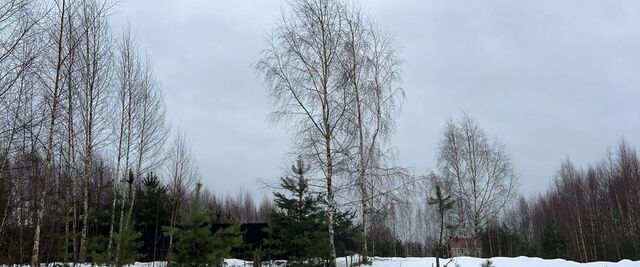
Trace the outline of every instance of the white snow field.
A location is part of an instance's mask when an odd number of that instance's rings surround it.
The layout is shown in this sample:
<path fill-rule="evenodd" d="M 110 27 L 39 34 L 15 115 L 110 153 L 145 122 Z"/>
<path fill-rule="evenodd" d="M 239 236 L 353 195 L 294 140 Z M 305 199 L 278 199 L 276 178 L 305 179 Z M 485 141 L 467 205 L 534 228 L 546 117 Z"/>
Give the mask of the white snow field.
<path fill-rule="evenodd" d="M 640 267 L 640 261 L 623 260 L 618 262 L 601 262 L 579 263 L 562 259 L 547 259 L 524 257 L 506 258 L 508 257 L 495 257 L 490 259 L 495 267 Z M 430 257 L 400 258 L 390 258 L 374 257 L 372 267 L 430 267 L 435 266 L 435 258 Z M 468 257 L 455 257 L 454 262 L 461 267 L 479 267 L 488 259 Z M 227 259 L 224 266 L 231 267 L 251 267 L 253 262 L 234 259 Z M 137 262 L 129 267 L 164 267 L 166 262 Z M 348 266 L 344 258 L 337 258 L 338 266 L 343 267 Z M 450 260 L 441 258 L 440 262 L 442 266 Z M 88 267 L 93 265 L 85 264 L 79 264 L 78 267 Z M 271 266 L 284 266 L 284 264 L 274 264 Z M 448 267 L 457 267 L 452 262 Z M 268 266 L 265 262 L 262 266 Z M 51 264 L 47 266 L 57 266 Z"/>
<path fill-rule="evenodd" d="M 640 267 L 640 261 L 623 260 L 619 262 L 601 262 L 579 263 L 562 259 L 547 259 L 523 257 L 510 258 L 504 257 L 496 257 L 490 259 L 495 267 Z M 402 258 L 388 258 L 374 257 L 372 267 L 430 267 L 435 266 L 435 258 L 430 257 Z M 468 257 L 457 257 L 452 260 L 461 267 L 480 267 L 487 259 Z M 225 261 L 227 267 L 251 267 L 253 262 L 234 259 L 229 259 Z M 134 267 L 161 267 L 165 264 L 158 262 L 156 263 L 136 263 Z M 347 266 L 345 258 L 337 258 L 338 265 L 343 267 Z M 440 259 L 441 266 L 450 261 L 447 259 Z M 449 264 L 448 267 L 455 267 L 455 264 Z M 274 264 L 273 266 L 279 266 Z"/>
<path fill-rule="evenodd" d="M 505 257 L 495 257 L 490 259 L 495 267 L 640 267 L 640 261 L 623 260 L 619 262 L 601 262 L 579 263 L 562 259 L 547 259 L 524 257 L 517 257 L 513 258 Z M 418 258 L 379 258 L 377 257 L 373 259 L 372 267 L 430 267 L 435 266 L 435 258 L 430 257 Z M 452 260 L 461 267 L 479 267 L 488 259 L 468 257 L 457 257 Z M 447 259 L 440 259 L 441 266 L 450 261 Z M 342 257 L 340 261 L 341 266 L 346 266 Z M 448 267 L 455 267 L 456 265 L 452 263 Z"/>

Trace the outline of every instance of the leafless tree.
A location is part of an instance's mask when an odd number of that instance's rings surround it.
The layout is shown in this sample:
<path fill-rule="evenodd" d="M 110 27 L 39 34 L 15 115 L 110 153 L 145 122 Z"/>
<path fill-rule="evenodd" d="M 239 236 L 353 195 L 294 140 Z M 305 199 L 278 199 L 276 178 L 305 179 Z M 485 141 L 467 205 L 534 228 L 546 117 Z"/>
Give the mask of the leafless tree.
<path fill-rule="evenodd" d="M 167 157 L 167 173 L 169 180 L 167 181 L 170 194 L 173 196 L 171 206 L 170 218 L 169 222 L 171 227 L 175 227 L 179 216 L 179 212 L 188 202 L 188 194 L 193 188 L 197 180 L 198 171 L 197 166 L 193 158 L 190 145 L 182 129 L 177 128 L 175 132 Z M 171 252 L 173 244 L 173 233 L 169 233 L 169 247 L 168 261 L 171 261 Z"/>
<path fill-rule="evenodd" d="M 548 191 L 540 196 L 528 200 L 520 199 L 517 204 L 510 209 L 503 220 L 512 232 L 518 236 L 520 245 L 516 249 L 515 255 L 520 255 L 542 245 L 540 240 L 546 240 L 545 248 L 541 253 L 541 257 L 561 257 L 581 262 L 606 260 L 610 261 L 638 257 L 640 250 L 638 224 L 640 216 L 640 197 L 637 193 L 640 188 L 640 161 L 635 150 L 623 140 L 614 151 L 608 151 L 602 160 L 585 168 L 576 167 L 569 159 L 563 160 L 557 173 Z"/>
<path fill-rule="evenodd" d="M 135 127 L 136 139 L 135 144 L 137 157 L 136 162 L 136 175 L 139 176 L 142 174 L 156 169 L 163 164 L 166 158 L 163 154 L 169 131 L 168 127 L 165 120 L 165 111 L 164 99 L 157 80 L 151 66 L 150 58 L 147 55 L 142 63 L 141 82 L 137 96 L 138 98 L 137 102 L 139 107 L 138 116 Z"/>
<path fill-rule="evenodd" d="M 136 115 L 133 126 L 134 138 L 133 143 L 136 155 L 135 170 L 132 183 L 136 184 L 142 174 L 158 168 L 166 159 L 164 152 L 165 145 L 168 135 L 168 128 L 165 121 L 165 112 L 164 99 L 157 80 L 153 72 L 149 57 L 145 57 L 144 62 L 142 60 L 140 82 L 136 96 Z M 131 219 L 135 201 L 135 189 L 131 197 L 127 216 Z"/>
<path fill-rule="evenodd" d="M 473 237 L 477 237 L 478 233 L 485 227 L 490 220 L 495 219 L 514 196 L 516 191 L 517 177 L 514 173 L 511 160 L 503 145 L 497 141 L 491 142 L 482 129 L 465 113 L 458 121 L 450 120 L 447 124 L 441 141 L 438 162 L 441 172 L 457 201 L 462 228 Z"/>
<path fill-rule="evenodd" d="M 36 4 L 31 0 L 7 0 L 0 4 L 0 36 L 0 100 L 4 99 L 9 92 L 19 80 L 23 73 L 28 70 L 33 63 L 37 60 L 37 54 L 32 50 L 25 50 L 25 45 L 34 41 L 34 37 L 40 32 L 37 28 L 37 24 L 43 17 L 35 8 Z"/>
<path fill-rule="evenodd" d="M 289 12 L 283 15 L 282 20 L 269 36 L 267 46 L 256 65 L 257 69 L 264 77 L 268 85 L 268 92 L 277 110 L 274 114 L 274 120 L 291 122 L 300 149 L 321 172 L 324 178 L 328 210 L 328 229 L 330 253 L 330 266 L 335 266 L 334 223 L 335 201 L 334 183 L 335 171 L 334 167 L 344 153 L 346 144 L 339 138 L 344 134 L 348 102 L 348 91 L 340 74 L 340 59 L 343 55 L 344 39 L 343 31 L 345 22 L 345 5 L 339 0 L 299 0 L 291 2 Z"/>
<path fill-rule="evenodd" d="M 260 203 L 257 210 L 257 222 L 268 222 L 270 214 L 275 211 L 275 207 L 273 202 L 265 196 Z"/>
<path fill-rule="evenodd" d="M 114 229 L 118 231 L 116 202 L 121 198 L 120 219 L 131 217 L 135 196 L 119 181 L 132 173 L 137 178 L 143 173 L 160 168 L 165 156 L 164 145 L 167 134 L 162 95 L 148 59 L 141 57 L 130 35 L 126 33 L 117 46 L 117 53 L 112 53 L 113 42 L 108 27 L 108 12 L 115 2 L 110 0 L 49 1 L 25 0 L 8 0 L 0 3 L 0 182 L 16 188 L 0 202 L 0 233 L 4 237 L 6 226 L 10 226 L 11 231 L 33 229 L 33 243 L 28 239 L 11 248 L 27 251 L 24 246 L 32 246 L 32 254 L 20 252 L 21 257 L 30 257 L 32 266 L 51 258 L 51 245 L 64 247 L 63 260 L 68 259 L 67 247 L 73 246 L 73 262 L 84 261 L 88 254 L 88 242 L 94 222 L 90 221 L 103 196 L 113 194 L 112 217 L 108 251 L 112 251 Z M 52 234 L 61 229 L 65 232 L 61 244 L 53 244 Z M 116 156 L 111 157 L 101 149 L 113 145 Z M 113 177 L 113 190 L 103 188 L 110 183 L 104 177 Z M 114 171 L 104 161 L 115 159 Z M 112 72 L 117 79 L 112 83 Z"/>
<path fill-rule="evenodd" d="M 118 229 L 123 229 L 124 221 L 124 214 L 125 206 L 129 197 L 128 190 L 124 187 L 124 183 L 131 185 L 128 181 L 128 177 L 132 167 L 134 125 L 136 116 L 136 111 L 137 89 L 140 85 L 141 75 L 141 65 L 139 61 L 139 52 L 131 33 L 127 27 L 123 32 L 118 40 L 114 71 L 115 75 L 116 99 L 116 112 L 117 116 L 113 123 L 115 127 L 114 131 L 115 143 L 115 174 L 113 178 L 114 189 L 114 193 L 120 191 L 123 198 L 120 207 Z M 114 240 L 116 205 L 117 196 L 114 196 L 112 204 L 113 211 L 111 219 L 109 239 L 107 248 L 108 258 L 111 258 L 112 247 Z"/>
<path fill-rule="evenodd" d="M 44 172 L 41 180 L 41 184 L 36 211 L 34 238 L 31 263 L 32 267 L 38 266 L 39 262 L 39 254 L 41 233 L 45 212 L 47 208 L 47 196 L 50 190 L 49 186 L 52 179 L 52 168 L 53 164 L 55 131 L 57 126 L 59 114 L 59 107 L 62 90 L 63 67 L 70 54 L 78 43 L 67 43 L 65 39 L 66 34 L 69 34 L 67 20 L 74 7 L 65 0 L 62 0 L 55 5 L 51 12 L 51 24 L 48 34 L 52 41 L 51 51 L 49 61 L 50 70 L 43 76 L 43 85 L 48 106 L 46 139 L 43 143 L 45 153 L 44 166 Z"/>
<path fill-rule="evenodd" d="M 38 42 L 38 37 L 44 33 L 37 25 L 43 18 L 42 12 L 36 12 L 36 2 L 29 0 L 9 0 L 0 4 L 0 42 L 0 115 L 0 154 L 7 156 L 12 152 L 12 148 L 18 136 L 18 132 L 31 126 L 29 121 L 23 116 L 26 106 L 27 99 L 35 98 L 34 90 L 35 86 L 33 77 L 37 71 L 37 63 L 41 63 L 42 50 L 45 46 Z M 0 165 L 0 169 L 4 169 L 5 165 L 9 161 L 2 161 Z"/>
<path fill-rule="evenodd" d="M 110 6 L 107 1 L 87 0 L 82 3 L 79 19 L 79 24 L 81 36 L 79 36 L 78 55 L 80 78 L 80 91 L 78 95 L 79 116 L 81 137 L 83 165 L 81 187 L 83 191 L 82 199 L 83 205 L 83 211 L 81 237 L 80 242 L 79 261 L 84 262 L 86 254 L 86 246 L 89 210 L 89 190 L 91 179 L 94 174 L 93 166 L 97 150 L 103 146 L 108 134 L 107 129 L 110 110 L 111 70 L 111 40 L 106 16 Z"/>
<path fill-rule="evenodd" d="M 37 113 L 29 112 L 31 104 L 41 100 L 36 93 L 38 66 L 42 62 L 41 58 L 45 45 L 38 41 L 38 37 L 42 35 L 42 29 L 36 26 L 44 16 L 35 10 L 35 1 L 23 0 L 12 0 L 0 3 L 0 45 L 0 158 L 0 180 L 8 179 L 10 184 L 18 185 L 19 181 L 12 182 L 9 176 L 9 166 L 12 156 L 24 151 L 19 143 L 20 137 L 25 137 L 26 133 L 34 128 L 34 124 L 40 124 L 41 117 Z M 7 218 L 11 214 L 10 204 L 15 201 L 18 193 L 13 190 L 7 196 L 0 222 L 0 236 L 2 235 Z"/>
<path fill-rule="evenodd" d="M 404 96 L 403 90 L 397 86 L 400 76 L 399 66 L 401 61 L 398 57 L 390 36 L 379 30 L 375 24 L 364 16 L 359 8 L 355 6 L 346 9 L 344 33 L 345 38 L 344 55 L 341 59 L 343 77 L 348 88 L 350 100 L 348 120 L 354 142 L 353 152 L 349 153 L 353 158 L 355 168 L 352 172 L 357 179 L 357 187 L 359 191 L 362 216 L 363 255 L 366 257 L 368 253 L 367 238 L 368 220 L 367 215 L 370 211 L 371 194 L 377 193 L 368 191 L 373 184 L 371 176 L 375 175 L 376 169 L 386 167 L 379 164 L 384 161 L 378 157 L 390 156 L 390 153 L 384 153 L 386 144 L 394 126 L 395 117 L 400 105 L 400 101 Z"/>
<path fill-rule="evenodd" d="M 64 206 L 68 208 L 64 210 L 71 213 L 72 223 L 70 230 L 69 224 L 65 224 L 65 232 L 66 236 L 64 244 L 68 246 L 69 237 L 70 231 L 76 233 L 79 226 L 78 217 L 78 203 L 80 199 L 77 193 L 78 187 L 76 161 L 78 157 L 77 140 L 78 131 L 77 126 L 77 117 L 75 116 L 78 112 L 76 107 L 77 103 L 76 98 L 79 93 L 79 67 L 78 54 L 80 31 L 78 24 L 79 22 L 75 11 L 66 13 L 66 28 L 67 34 L 65 35 L 66 43 L 75 45 L 69 47 L 67 58 L 63 65 L 62 82 L 63 92 L 61 96 L 61 103 L 61 120 L 59 124 L 59 132 L 65 134 L 60 134 L 59 138 L 64 139 L 61 150 L 60 156 L 64 166 L 64 181 L 61 181 L 68 186 L 66 194 L 70 196 L 65 201 Z M 74 234 L 72 243 L 73 245 L 73 260 L 77 263 L 79 252 L 77 239 Z M 67 218 L 70 215 L 65 214 Z"/>

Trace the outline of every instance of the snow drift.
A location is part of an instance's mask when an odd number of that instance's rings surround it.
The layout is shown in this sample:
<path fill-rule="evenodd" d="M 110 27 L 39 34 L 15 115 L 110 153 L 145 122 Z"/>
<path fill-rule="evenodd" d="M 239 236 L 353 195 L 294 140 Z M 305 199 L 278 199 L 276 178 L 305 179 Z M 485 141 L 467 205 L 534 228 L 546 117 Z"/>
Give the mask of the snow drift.
<path fill-rule="evenodd" d="M 640 261 L 623 260 L 618 262 L 599 262 L 581 263 L 560 259 L 546 259 L 527 257 L 520 257 L 511 258 L 505 257 L 495 257 L 490 259 L 495 267 L 640 267 Z M 372 267 L 430 267 L 435 266 L 435 258 L 430 257 L 400 258 L 393 258 L 373 257 Z M 469 257 L 457 257 L 452 260 L 460 267 L 479 267 L 488 259 Z M 227 259 L 224 266 L 231 267 L 249 267 L 253 266 L 251 261 L 246 261 L 235 259 Z M 164 262 L 137 262 L 129 267 L 163 267 L 167 264 Z M 339 258 L 337 260 L 338 266 L 343 267 L 348 266 L 347 261 L 351 262 L 351 259 Z M 78 267 L 84 267 L 95 266 L 89 264 L 79 264 Z M 440 259 L 441 265 L 450 261 L 447 259 Z M 448 267 L 455 267 L 456 265 L 452 263 Z M 272 266 L 283 266 L 274 263 Z M 266 263 L 262 266 L 267 266 Z"/>
<path fill-rule="evenodd" d="M 507 257 L 495 257 L 490 259 L 495 267 L 640 267 L 640 261 L 623 260 L 619 262 L 601 262 L 579 263 L 562 259 L 547 259 L 524 257 L 509 258 Z M 390 258 L 374 257 L 372 267 L 428 267 L 435 266 L 435 258 L 430 257 L 402 258 Z M 487 260 L 482 258 L 464 257 L 457 257 L 452 260 L 461 267 L 478 267 Z M 234 259 L 229 259 L 225 261 L 227 267 L 247 267 L 252 266 L 252 262 Z M 156 263 L 136 263 L 134 267 L 161 267 L 165 264 L 158 262 Z M 346 258 L 337 258 L 338 266 L 347 266 Z M 441 264 L 449 262 L 449 259 L 440 259 Z M 455 267 L 455 264 L 450 264 L 449 267 Z"/>

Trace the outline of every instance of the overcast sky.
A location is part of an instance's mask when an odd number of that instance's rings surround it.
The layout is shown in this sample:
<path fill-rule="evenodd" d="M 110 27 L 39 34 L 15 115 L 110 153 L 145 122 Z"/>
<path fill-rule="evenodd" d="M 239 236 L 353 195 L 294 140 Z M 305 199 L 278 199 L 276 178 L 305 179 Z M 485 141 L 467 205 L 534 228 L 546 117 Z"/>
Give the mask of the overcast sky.
<path fill-rule="evenodd" d="M 423 174 L 435 169 L 438 142 L 446 120 L 464 111 L 470 114 L 490 136 L 495 136 L 505 143 L 513 158 L 516 171 L 520 177 L 520 192 L 529 197 L 544 191 L 552 180 L 561 161 L 568 157 L 580 166 L 597 161 L 623 137 L 633 146 L 640 147 L 640 1 L 491 1 L 365 0 L 360 4 L 380 25 L 394 36 L 402 58 L 402 85 L 407 95 L 392 143 L 399 153 L 399 164 L 413 168 L 416 174 Z M 113 17 L 113 29 L 117 31 L 129 24 L 142 48 L 149 54 L 165 94 L 169 121 L 174 127 L 181 126 L 191 141 L 202 179 L 210 190 L 220 193 L 248 190 L 258 195 L 267 193 L 258 180 L 275 181 L 283 172 L 291 140 L 281 125 L 269 125 L 266 120 L 271 108 L 261 79 L 252 68 L 264 46 L 264 35 L 271 30 L 287 1 L 273 0 L 188 0 L 122 0 Z"/>

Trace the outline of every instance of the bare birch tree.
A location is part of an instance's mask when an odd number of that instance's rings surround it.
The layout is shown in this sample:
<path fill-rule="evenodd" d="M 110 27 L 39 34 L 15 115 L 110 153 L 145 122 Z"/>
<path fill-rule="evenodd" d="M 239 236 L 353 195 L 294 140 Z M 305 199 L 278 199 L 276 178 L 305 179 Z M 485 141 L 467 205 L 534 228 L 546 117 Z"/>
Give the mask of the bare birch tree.
<path fill-rule="evenodd" d="M 119 117 L 115 120 L 116 132 L 116 175 L 121 177 L 127 188 L 119 188 L 123 196 L 119 213 L 119 232 L 127 228 L 132 215 L 135 202 L 135 185 L 143 173 L 156 169 L 163 163 L 165 159 L 163 151 L 167 136 L 168 130 L 165 120 L 165 113 L 164 100 L 157 81 L 154 75 L 148 58 L 143 59 L 128 28 L 123 33 L 119 41 L 117 51 L 117 59 L 114 70 L 116 83 L 117 107 Z M 112 251 L 114 233 L 115 215 L 112 215 L 112 222 L 109 235 L 108 250 Z M 114 261 L 118 262 L 122 248 L 120 239 Z M 112 209 L 116 207 L 116 200 L 113 200 Z"/>
<path fill-rule="evenodd" d="M 394 126 L 395 116 L 400 106 L 400 101 L 404 96 L 403 90 L 397 86 L 400 76 L 399 65 L 401 61 L 398 57 L 395 49 L 392 45 L 391 37 L 377 29 L 375 24 L 364 16 L 359 8 L 352 7 L 347 10 L 345 18 L 345 52 L 342 61 L 342 69 L 346 85 L 349 90 L 351 104 L 349 107 L 348 126 L 354 130 L 346 131 L 353 134 L 354 143 L 353 152 L 349 153 L 353 158 L 357 180 L 357 187 L 359 191 L 362 216 L 362 253 L 366 259 L 368 252 L 367 238 L 368 224 L 368 214 L 370 210 L 371 195 L 377 193 L 369 189 L 374 185 L 371 177 L 377 173 L 376 168 L 386 168 L 380 164 L 386 162 L 379 157 L 391 156 L 391 153 L 385 153 L 385 146 Z"/>
<path fill-rule="evenodd" d="M 0 4 L 0 36 L 0 99 L 4 98 L 19 80 L 20 78 L 36 60 L 37 54 L 29 50 L 24 50 L 26 44 L 34 41 L 34 35 L 40 32 L 37 26 L 42 17 L 38 12 L 35 12 L 35 1 L 29 0 L 7 0 Z"/>
<path fill-rule="evenodd" d="M 77 46 L 71 47 L 70 45 L 67 58 L 63 65 L 62 83 L 64 88 L 63 97 L 67 97 L 61 101 L 61 105 L 67 105 L 60 108 L 65 111 L 60 114 L 65 116 L 61 120 L 59 132 L 64 133 L 64 138 L 60 164 L 64 164 L 64 183 L 69 186 L 65 195 L 70 196 L 64 201 L 65 211 L 65 217 L 69 218 L 68 212 L 71 212 L 71 230 L 68 223 L 65 226 L 65 240 L 64 244 L 68 250 L 69 239 L 73 238 L 72 242 L 73 248 L 73 261 L 77 263 L 79 252 L 77 235 L 70 233 L 77 233 L 79 225 L 78 218 L 78 205 L 79 199 L 77 193 L 77 185 L 78 187 L 76 162 L 78 155 L 76 146 L 78 129 L 76 127 L 77 120 L 76 96 L 78 95 L 79 79 L 78 67 L 79 61 L 77 60 L 79 52 Z M 66 23 L 66 42 L 69 44 L 79 43 L 79 34 L 78 21 L 75 12 L 67 12 Z"/>
<path fill-rule="evenodd" d="M 107 12 L 110 7 L 106 1 L 89 0 L 82 3 L 79 19 L 79 26 L 82 34 L 79 38 L 78 55 L 80 75 L 80 91 L 78 97 L 79 114 L 81 137 L 83 165 L 82 170 L 82 181 L 81 181 L 83 209 L 82 226 L 80 242 L 79 261 L 84 262 L 86 254 L 86 249 L 89 209 L 89 190 L 91 179 L 94 175 L 93 165 L 96 152 L 104 143 L 107 137 L 110 93 L 111 87 L 111 69 L 111 41 L 107 21 Z"/>
<path fill-rule="evenodd" d="M 16 187 L 5 193 L 4 203 L 0 203 L 4 207 L 0 221 L 0 236 L 2 236 L 7 222 L 13 211 L 11 207 L 19 201 L 20 194 L 17 188 L 21 187 L 22 182 L 11 177 L 10 170 L 10 162 L 20 154 L 31 149 L 32 142 L 26 141 L 33 139 L 32 133 L 37 132 L 43 118 L 41 112 L 35 112 L 32 108 L 35 103 L 41 103 L 43 94 L 36 94 L 39 80 L 35 74 L 39 72 L 38 66 L 44 65 L 41 57 L 44 45 L 38 42 L 36 38 L 42 32 L 30 33 L 17 43 L 10 55 L 4 55 L 5 60 L 0 63 L 0 86 L 3 92 L 0 96 L 0 157 L 4 158 L 0 162 L 0 181 L 6 181 L 6 188 Z M 0 12 L 5 15 L 11 11 L 2 9 Z M 7 18 L 3 17 L 2 21 L 7 22 Z M 24 17 L 21 19 L 29 19 Z"/>
<path fill-rule="evenodd" d="M 66 26 L 66 21 L 68 14 L 72 9 L 70 5 L 66 0 L 62 0 L 53 8 L 51 17 L 52 19 L 51 28 L 49 36 L 52 40 L 52 48 L 50 61 L 51 71 L 49 75 L 45 75 L 43 80 L 48 106 L 48 116 L 46 140 L 44 144 L 45 157 L 44 164 L 44 171 L 41 183 L 36 212 L 33 249 L 32 252 L 31 267 L 35 267 L 39 265 L 39 255 L 41 232 L 47 203 L 47 199 L 52 173 L 54 146 L 54 136 L 57 123 L 62 86 L 62 68 L 69 54 L 75 44 L 68 44 L 65 42 Z"/>
<path fill-rule="evenodd" d="M 164 148 L 168 133 L 168 128 L 165 121 L 165 112 L 164 99 L 159 87 L 159 84 L 152 69 L 149 57 L 145 57 L 142 66 L 141 78 L 137 93 L 136 105 L 137 111 L 137 115 L 134 126 L 134 142 L 136 157 L 135 170 L 132 183 L 136 184 L 140 177 L 145 173 L 159 167 L 165 160 Z M 132 218 L 133 209 L 136 198 L 135 189 L 132 192 L 127 218 Z"/>
<path fill-rule="evenodd" d="M 37 42 L 37 37 L 43 33 L 37 26 L 43 16 L 35 11 L 35 1 L 29 0 L 9 0 L 0 4 L 0 29 L 0 116 L 0 151 L 0 155 L 8 156 L 12 149 L 14 143 L 18 137 L 18 132 L 27 128 L 30 123 L 22 116 L 28 98 L 34 96 L 33 91 L 34 84 L 30 83 L 35 76 L 36 64 L 40 58 L 43 46 Z M 0 172 L 4 170 L 9 161 L 0 161 Z M 0 234 L 3 228 L 0 227 Z"/>
<path fill-rule="evenodd" d="M 116 55 L 116 60 L 114 70 L 115 76 L 117 117 L 114 121 L 116 142 L 115 143 L 115 173 L 113 178 L 114 192 L 121 192 L 122 198 L 119 213 L 118 231 L 123 228 L 124 222 L 124 212 L 127 201 L 129 197 L 128 192 L 124 187 L 124 183 L 128 183 L 128 177 L 131 170 L 133 143 L 133 127 L 136 114 L 136 87 L 140 85 L 141 75 L 138 50 L 129 29 L 125 29 L 118 40 Z M 117 197 L 115 195 L 112 204 L 112 214 L 107 248 L 108 258 L 111 259 L 111 256 L 114 239 Z M 116 263 L 118 255 L 116 254 Z"/>
<path fill-rule="evenodd" d="M 496 141 L 492 143 L 481 128 L 465 113 L 458 121 L 450 120 L 447 124 L 441 141 L 438 162 L 441 172 L 456 199 L 461 222 L 468 234 L 475 238 L 478 234 L 489 222 L 497 217 L 503 209 L 514 197 L 516 193 L 517 177 L 514 173 L 511 160 L 503 145 Z"/>
<path fill-rule="evenodd" d="M 185 133 L 180 129 L 176 129 L 169 151 L 167 158 L 167 173 L 169 178 L 168 183 L 168 187 L 171 195 L 173 196 L 171 206 L 170 218 L 169 220 L 171 229 L 175 227 L 177 222 L 180 209 L 186 206 L 188 197 L 188 193 L 192 190 L 197 178 L 197 167 L 193 159 L 190 145 L 185 136 Z M 173 242 L 173 232 L 169 232 L 168 261 L 171 261 Z"/>
<path fill-rule="evenodd" d="M 334 223 L 335 201 L 334 180 L 335 174 L 334 166 L 341 155 L 345 144 L 339 140 L 347 112 L 347 91 L 339 71 L 344 42 L 343 29 L 344 25 L 345 5 L 339 0 L 299 0 L 291 2 L 289 12 L 283 15 L 282 20 L 269 36 L 267 46 L 256 65 L 258 71 L 263 75 L 268 86 L 268 92 L 277 110 L 274 114 L 275 121 L 287 121 L 292 123 L 298 144 L 314 165 L 318 166 L 324 177 L 328 214 L 328 230 L 330 254 L 329 266 L 335 266 Z"/>

